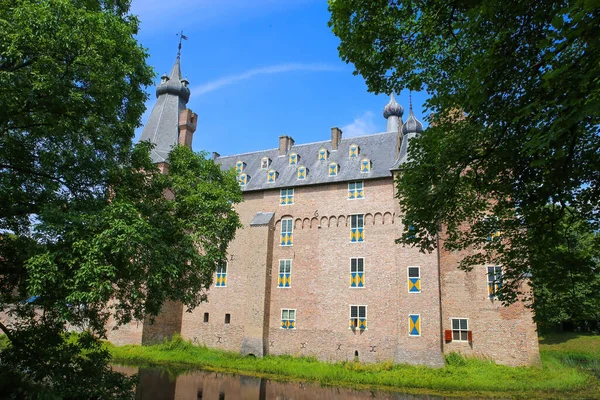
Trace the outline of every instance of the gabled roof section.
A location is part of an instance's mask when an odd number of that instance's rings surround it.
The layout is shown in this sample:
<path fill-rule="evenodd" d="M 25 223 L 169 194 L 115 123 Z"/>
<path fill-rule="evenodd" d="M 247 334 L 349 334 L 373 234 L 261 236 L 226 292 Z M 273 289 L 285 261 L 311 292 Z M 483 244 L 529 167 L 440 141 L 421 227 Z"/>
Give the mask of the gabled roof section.
<path fill-rule="evenodd" d="M 163 75 L 156 91 L 157 100 L 153 108 L 149 118 L 143 130 L 140 141 L 148 141 L 156 145 L 151 154 L 151 158 L 154 163 L 162 162 L 166 162 L 170 151 L 178 142 L 179 130 L 178 126 L 179 122 L 179 115 L 182 110 L 186 109 L 186 105 L 189 99 L 190 93 L 187 80 L 181 78 L 180 58 L 178 56 L 169 75 Z"/>
<path fill-rule="evenodd" d="M 234 168 L 237 161 L 243 161 L 246 165 L 244 172 L 253 178 L 242 188 L 243 192 L 277 188 L 294 187 L 326 183 L 373 179 L 392 176 L 391 169 L 398 161 L 396 157 L 397 132 L 389 132 L 341 139 L 337 150 L 332 150 L 330 141 L 325 141 L 306 144 L 293 145 L 285 156 L 279 156 L 279 149 L 273 149 L 249 153 L 220 157 L 215 160 L 223 169 Z M 296 153 L 302 160 L 300 164 L 309 170 L 306 179 L 298 180 L 297 170 L 300 165 L 289 165 L 288 157 L 289 153 Z M 280 174 L 275 182 L 267 183 L 267 170 L 261 168 L 261 160 L 265 156 L 272 160 L 270 167 Z M 361 173 L 360 160 L 366 157 L 373 163 L 369 173 Z M 360 157 L 349 158 L 349 149 L 352 144 L 358 145 L 360 149 Z M 339 167 L 337 175 L 329 176 L 328 167 L 331 162 L 337 163 Z M 327 149 L 329 153 L 327 161 L 318 161 L 318 153 L 321 148 Z"/>

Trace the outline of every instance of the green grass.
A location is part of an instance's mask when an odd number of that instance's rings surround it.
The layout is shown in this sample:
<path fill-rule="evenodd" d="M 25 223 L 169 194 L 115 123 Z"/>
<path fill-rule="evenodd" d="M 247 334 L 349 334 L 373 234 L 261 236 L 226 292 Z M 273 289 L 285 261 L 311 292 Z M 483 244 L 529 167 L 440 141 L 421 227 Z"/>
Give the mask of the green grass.
<path fill-rule="evenodd" d="M 364 364 L 352 362 L 332 363 L 320 362 L 312 358 L 301 358 L 289 356 L 269 356 L 262 358 L 243 357 L 238 354 L 196 346 L 179 338 L 155 346 L 125 346 L 117 347 L 107 343 L 115 363 L 143 366 L 164 366 L 201 369 L 246 374 L 282 380 L 297 380 L 318 382 L 322 384 L 360 388 L 368 387 L 409 392 L 421 392 L 476 396 L 556 398 L 561 397 L 582 398 L 599 398 L 600 388 L 596 373 L 600 356 L 600 336 L 574 337 L 561 341 L 554 335 L 541 340 L 542 367 L 510 367 L 498 365 L 488 360 L 465 358 L 457 354 L 451 354 L 446 357 L 447 364 L 446 368 L 432 368 L 408 365 L 395 365 L 390 362 L 375 364 Z"/>

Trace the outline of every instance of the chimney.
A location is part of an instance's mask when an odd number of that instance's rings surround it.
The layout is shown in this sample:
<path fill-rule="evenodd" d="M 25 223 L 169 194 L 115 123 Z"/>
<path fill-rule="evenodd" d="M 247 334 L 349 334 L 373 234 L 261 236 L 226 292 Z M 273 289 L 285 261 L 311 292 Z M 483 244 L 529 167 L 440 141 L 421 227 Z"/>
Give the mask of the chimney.
<path fill-rule="evenodd" d="M 287 154 L 287 153 L 295 143 L 293 139 L 289 136 L 279 136 L 279 155 L 282 156 Z"/>
<path fill-rule="evenodd" d="M 179 117 L 179 144 L 191 148 L 193 135 L 196 129 L 197 119 L 198 115 L 189 109 L 185 109 L 180 112 Z"/>
<path fill-rule="evenodd" d="M 333 127 L 332 129 L 331 127 L 331 142 L 332 150 L 337 150 L 337 149 L 342 138 L 342 130 L 337 127 Z"/>
<path fill-rule="evenodd" d="M 212 154 L 212 161 L 214 161 L 221 156 L 220 155 L 220 154 L 216 152 L 213 151 Z"/>

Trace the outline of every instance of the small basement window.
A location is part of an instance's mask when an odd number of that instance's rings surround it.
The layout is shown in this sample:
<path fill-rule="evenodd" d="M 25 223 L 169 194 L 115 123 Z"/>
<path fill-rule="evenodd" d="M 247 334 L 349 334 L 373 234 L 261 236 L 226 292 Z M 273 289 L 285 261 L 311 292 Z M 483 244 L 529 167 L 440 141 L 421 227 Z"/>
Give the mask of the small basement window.
<path fill-rule="evenodd" d="M 210 313 L 206 312 L 204 314 L 204 323 L 208 323 L 209 321 L 209 314 Z"/>
<path fill-rule="evenodd" d="M 226 313 L 225 316 L 225 324 L 230 324 L 231 317 L 229 313 Z"/>

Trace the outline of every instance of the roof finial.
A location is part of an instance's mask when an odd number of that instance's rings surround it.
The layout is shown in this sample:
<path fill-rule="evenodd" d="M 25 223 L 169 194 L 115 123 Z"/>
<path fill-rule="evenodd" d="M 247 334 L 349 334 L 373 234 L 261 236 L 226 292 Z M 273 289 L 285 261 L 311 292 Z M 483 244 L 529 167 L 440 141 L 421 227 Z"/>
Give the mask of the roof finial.
<path fill-rule="evenodd" d="M 186 40 L 189 38 L 183 34 L 183 29 L 181 32 L 176 34 L 180 38 L 179 41 L 178 49 L 177 58 L 180 58 L 181 51 L 182 45 L 182 40 Z"/>
<path fill-rule="evenodd" d="M 412 91 L 409 91 L 409 104 L 410 114 L 414 113 L 413 112 L 412 103 Z"/>

